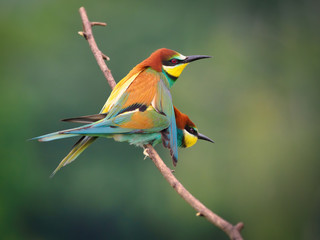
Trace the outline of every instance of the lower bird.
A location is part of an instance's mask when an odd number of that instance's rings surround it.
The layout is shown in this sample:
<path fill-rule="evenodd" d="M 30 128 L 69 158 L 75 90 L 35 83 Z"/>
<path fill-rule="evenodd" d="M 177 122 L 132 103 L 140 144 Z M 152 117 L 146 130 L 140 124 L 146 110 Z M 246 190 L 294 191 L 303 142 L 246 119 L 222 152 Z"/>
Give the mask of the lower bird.
<path fill-rule="evenodd" d="M 63 159 L 51 175 L 52 178 L 59 169 L 73 161 L 98 137 L 114 138 L 114 140 L 121 142 L 128 142 L 131 144 L 142 147 L 147 144 L 151 144 L 154 146 L 162 141 L 166 145 L 166 139 L 162 139 L 164 135 L 160 131 L 165 131 L 169 125 L 168 120 L 164 117 L 161 119 L 152 119 L 152 109 L 144 109 L 140 107 L 132 111 L 123 113 L 111 119 L 105 120 L 106 114 L 100 114 L 85 116 L 74 118 L 64 119 L 63 121 L 83 123 L 88 123 L 88 124 L 80 127 L 56 132 L 33 138 L 33 140 L 37 140 L 41 142 L 45 142 L 60 139 L 71 137 L 82 136 L 78 142 L 87 142 L 87 144 L 72 149 L 70 153 Z M 186 114 L 184 114 L 174 107 L 177 130 L 177 141 L 178 147 L 187 148 L 192 146 L 200 139 L 212 142 L 214 141 L 200 133 L 195 125 Z M 122 128 L 121 125 L 127 125 L 128 121 L 124 121 L 121 119 L 134 119 L 135 122 L 129 123 L 133 127 L 142 123 L 146 125 L 143 130 L 140 125 L 138 130 L 134 129 Z M 144 113 L 145 118 L 141 117 L 136 119 L 134 114 L 139 113 Z M 87 137 L 89 141 L 85 141 Z M 132 115 L 129 118 L 128 115 Z"/>

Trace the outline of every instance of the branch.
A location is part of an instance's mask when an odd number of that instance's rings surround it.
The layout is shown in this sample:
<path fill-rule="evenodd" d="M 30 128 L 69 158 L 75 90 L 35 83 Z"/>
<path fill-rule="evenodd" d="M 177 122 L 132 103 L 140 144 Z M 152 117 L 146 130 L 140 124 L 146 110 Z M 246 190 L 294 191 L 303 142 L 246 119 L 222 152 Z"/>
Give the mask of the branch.
<path fill-rule="evenodd" d="M 197 199 L 187 190 L 184 187 L 176 178 L 171 171 L 165 164 L 152 146 L 149 143 L 146 147 L 146 150 L 149 156 L 152 160 L 163 176 L 181 197 L 194 208 L 197 212 L 196 216 L 203 216 L 210 222 L 221 229 L 228 235 L 230 239 L 235 240 L 241 240 L 243 239 L 240 232 L 244 226 L 241 222 L 234 226 L 213 212 L 204 205 Z M 79 32 L 79 34 L 85 37 L 88 42 L 93 53 L 96 59 L 98 64 L 109 84 L 112 89 L 114 88 L 116 84 L 110 70 L 109 69 L 103 59 L 108 59 L 108 57 L 101 52 L 98 48 L 93 36 L 91 27 L 96 25 L 105 26 L 107 25 L 105 23 L 97 22 L 90 22 L 88 18 L 84 6 L 79 9 L 83 24 L 83 32 Z"/>
<path fill-rule="evenodd" d="M 170 169 L 168 168 L 152 146 L 149 144 L 147 147 L 147 152 L 150 157 L 156 166 L 164 177 L 179 195 L 197 211 L 196 216 L 204 216 L 207 220 L 221 229 L 229 235 L 230 239 L 235 240 L 242 240 L 240 232 L 244 226 L 243 223 L 239 223 L 235 226 L 234 226 L 213 212 L 209 209 L 197 199 L 180 183 L 172 173 Z"/>
<path fill-rule="evenodd" d="M 105 23 L 95 22 L 90 22 L 88 18 L 84 7 L 81 7 L 79 10 L 81 18 L 82 18 L 83 27 L 84 31 L 83 32 L 79 32 L 80 35 L 83 35 L 88 42 L 92 52 L 100 68 L 108 82 L 108 83 L 112 89 L 116 86 L 116 83 L 111 73 L 111 72 L 105 63 L 104 60 L 105 59 L 109 60 L 109 58 L 100 51 L 96 43 L 92 33 L 92 26 L 98 25 L 102 26 L 106 26 L 106 24 Z"/>

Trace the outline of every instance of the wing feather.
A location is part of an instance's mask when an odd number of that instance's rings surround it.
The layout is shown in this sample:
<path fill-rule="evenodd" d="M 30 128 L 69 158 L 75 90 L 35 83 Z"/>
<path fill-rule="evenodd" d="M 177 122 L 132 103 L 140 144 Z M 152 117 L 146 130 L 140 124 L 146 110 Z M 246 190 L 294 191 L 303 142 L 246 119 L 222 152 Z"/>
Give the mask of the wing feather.
<path fill-rule="evenodd" d="M 161 113 L 165 114 L 167 118 L 168 118 L 170 123 L 168 127 L 169 128 L 162 132 L 162 137 L 164 146 L 170 149 L 170 153 L 173 161 L 173 164 L 176 165 L 178 158 L 177 134 L 177 129 L 174 111 L 171 94 L 164 81 L 159 81 L 157 89 L 157 93 L 154 98 L 152 102 L 153 107 L 156 109 Z"/>

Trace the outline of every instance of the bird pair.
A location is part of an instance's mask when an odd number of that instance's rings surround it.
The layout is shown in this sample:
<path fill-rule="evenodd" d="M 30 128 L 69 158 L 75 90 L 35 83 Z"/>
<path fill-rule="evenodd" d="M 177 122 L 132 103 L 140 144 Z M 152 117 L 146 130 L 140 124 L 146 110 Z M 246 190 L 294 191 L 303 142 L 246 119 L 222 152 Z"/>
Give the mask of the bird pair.
<path fill-rule="evenodd" d="M 146 59 L 132 69 L 115 87 L 99 114 L 66 119 L 62 120 L 70 122 L 86 123 L 86 125 L 71 129 L 56 132 L 33 138 L 42 142 L 71 137 L 82 136 L 74 146 L 67 156 L 62 160 L 51 176 L 54 176 L 59 169 L 75 160 L 83 151 L 99 137 L 113 138 L 117 141 L 130 143 L 142 147 L 147 144 L 156 145 L 162 141 L 164 146 L 169 149 L 174 165 L 176 165 L 178 158 L 178 147 L 189 147 L 195 144 L 199 138 L 213 143 L 211 139 L 199 133 L 195 125 L 188 117 L 173 106 L 170 89 L 176 81 L 186 66 L 191 62 L 211 56 L 201 55 L 185 56 L 173 50 L 163 48 L 155 51 Z"/>

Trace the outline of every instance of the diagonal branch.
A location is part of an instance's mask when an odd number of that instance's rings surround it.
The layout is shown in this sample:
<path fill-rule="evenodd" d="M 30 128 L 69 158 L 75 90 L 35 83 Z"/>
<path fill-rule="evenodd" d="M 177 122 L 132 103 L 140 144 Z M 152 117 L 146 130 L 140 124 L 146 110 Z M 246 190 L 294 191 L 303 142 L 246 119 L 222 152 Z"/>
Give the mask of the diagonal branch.
<path fill-rule="evenodd" d="M 197 211 L 197 216 L 204 216 L 207 220 L 221 229 L 229 235 L 230 239 L 238 240 L 242 239 L 240 232 L 243 227 L 244 227 L 243 223 L 239 223 L 235 226 L 234 226 L 213 212 L 209 209 L 197 199 L 180 183 L 172 173 L 170 169 L 167 167 L 153 147 L 149 143 L 147 150 L 148 154 L 156 166 L 164 177 L 180 196 L 188 203 Z"/>
<path fill-rule="evenodd" d="M 163 176 L 181 197 L 193 207 L 197 212 L 196 216 L 203 216 L 210 222 L 221 229 L 228 235 L 230 239 L 235 240 L 241 240 L 243 239 L 240 232 L 244 226 L 241 222 L 236 225 L 233 225 L 214 213 L 204 205 L 197 199 L 187 190 L 184 187 L 176 178 L 171 171 L 165 164 L 152 146 L 149 143 L 146 147 L 146 151 L 152 160 Z M 96 22 L 90 22 L 88 18 L 84 6 L 79 9 L 83 24 L 83 32 L 79 32 L 79 34 L 85 37 L 89 44 L 98 64 L 110 86 L 113 90 L 116 84 L 112 75 L 104 60 L 109 58 L 101 52 L 98 47 L 94 39 L 92 32 L 92 26 L 98 25 L 102 26 L 106 26 L 106 23 Z"/>

